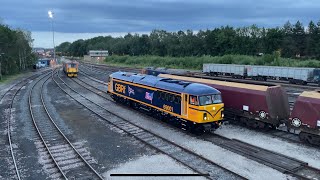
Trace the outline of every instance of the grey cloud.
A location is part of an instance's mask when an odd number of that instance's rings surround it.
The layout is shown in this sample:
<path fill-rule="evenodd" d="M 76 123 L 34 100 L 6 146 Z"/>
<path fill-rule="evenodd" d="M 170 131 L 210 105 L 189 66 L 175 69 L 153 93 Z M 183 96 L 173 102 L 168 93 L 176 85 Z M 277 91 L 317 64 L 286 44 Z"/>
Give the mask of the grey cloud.
<path fill-rule="evenodd" d="M 75 33 L 82 33 L 87 32 L 91 33 L 106 32 L 148 31 L 156 28 L 173 31 L 178 30 L 192 29 L 196 30 L 217 27 L 225 25 L 230 25 L 236 27 L 254 24 L 268 27 L 281 26 L 288 20 L 294 22 L 298 20 L 302 21 L 306 25 L 310 20 L 319 21 L 318 10 L 320 6 L 320 2 L 315 0 L 303 1 L 305 0 L 262 0 L 258 1 L 254 0 L 244 0 L 240 1 L 234 0 L 188 0 L 120 0 L 116 1 L 106 0 L 59 0 L 51 1 L 35 0 L 27 2 L 22 0 L 5 0 L 0 8 L 0 17 L 12 27 L 18 27 L 34 31 L 50 31 L 51 26 L 46 12 L 51 9 L 54 11 L 54 22 L 55 30 L 60 32 Z"/>

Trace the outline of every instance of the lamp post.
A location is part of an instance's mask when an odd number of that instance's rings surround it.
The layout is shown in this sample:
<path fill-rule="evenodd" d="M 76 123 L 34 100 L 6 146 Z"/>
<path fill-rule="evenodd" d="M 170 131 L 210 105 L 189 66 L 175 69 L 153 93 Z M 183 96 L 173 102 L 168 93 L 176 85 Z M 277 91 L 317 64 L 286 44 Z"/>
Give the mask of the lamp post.
<path fill-rule="evenodd" d="M 54 35 L 54 31 L 53 16 L 53 12 L 52 11 L 48 11 L 48 15 L 51 20 L 52 27 L 53 41 L 53 52 L 54 60 L 57 64 L 56 60 L 55 55 L 55 46 Z"/>

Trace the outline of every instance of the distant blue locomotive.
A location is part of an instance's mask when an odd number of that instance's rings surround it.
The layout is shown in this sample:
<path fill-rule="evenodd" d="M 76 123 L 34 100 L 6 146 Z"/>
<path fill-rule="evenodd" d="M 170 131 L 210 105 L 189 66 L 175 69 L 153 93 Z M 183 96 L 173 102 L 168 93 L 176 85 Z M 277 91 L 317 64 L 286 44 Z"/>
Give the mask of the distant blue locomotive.
<path fill-rule="evenodd" d="M 161 118 L 165 117 L 171 121 L 174 121 L 182 125 L 183 129 L 194 129 L 202 131 L 212 131 L 216 129 L 220 126 L 223 119 L 223 113 L 224 105 L 222 102 L 221 95 L 219 91 L 209 86 L 201 84 L 188 82 L 177 80 L 146 75 L 121 72 L 111 73 L 109 79 L 108 88 L 108 92 L 115 101 L 121 102 L 129 105 L 137 109 L 142 109 Z"/>

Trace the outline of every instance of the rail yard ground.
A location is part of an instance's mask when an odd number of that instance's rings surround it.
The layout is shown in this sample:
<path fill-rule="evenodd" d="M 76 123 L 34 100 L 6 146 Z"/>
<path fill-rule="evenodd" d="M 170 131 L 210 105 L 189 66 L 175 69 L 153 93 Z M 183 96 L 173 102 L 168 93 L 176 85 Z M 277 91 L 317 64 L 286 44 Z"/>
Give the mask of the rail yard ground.
<path fill-rule="evenodd" d="M 144 114 L 109 100 L 106 91 L 106 85 L 93 80 L 98 79 L 103 82 L 107 83 L 108 75 L 116 69 L 107 70 L 103 69 L 97 70 L 88 66 L 81 65 L 78 78 L 67 78 L 59 68 L 53 72 L 49 70 L 40 72 L 23 84 L 17 89 L 17 95 L 13 96 L 6 92 L 19 81 L 13 81 L 5 85 L 1 85 L 0 98 L 4 97 L 0 103 L 1 116 L 0 129 L 1 133 L 0 138 L 1 157 L 0 166 L 0 179 L 16 179 L 18 170 L 21 179 L 53 179 L 57 177 L 63 178 L 63 174 L 69 178 L 89 177 L 83 173 L 86 166 L 71 150 L 66 142 L 53 135 L 57 131 L 53 128 L 41 128 L 47 114 L 43 112 L 43 118 L 38 116 L 42 114 L 40 110 L 45 105 L 49 114 L 61 131 L 98 174 L 105 179 L 120 179 L 122 178 L 109 176 L 115 174 L 137 173 L 148 174 L 195 174 L 201 172 L 210 174 L 209 179 L 296 179 L 295 173 L 285 173 L 263 162 L 229 150 L 211 142 L 199 136 L 195 136 Z M 307 164 L 320 170 L 320 148 L 289 141 L 276 136 L 235 125 L 225 124 L 215 133 L 226 138 L 236 139 L 276 153 L 279 153 Z M 210 170 L 205 171 L 191 163 L 193 161 L 211 163 L 209 167 L 214 165 L 221 169 L 222 175 L 216 175 Z M 157 138 L 153 142 L 138 135 L 125 127 L 133 126 L 140 131 L 146 133 L 153 133 Z M 35 114 L 34 118 L 39 125 L 40 131 L 48 143 L 50 154 L 38 134 L 32 121 L 30 110 Z M 138 179 L 205 179 L 205 177 L 134 177 Z M 155 141 L 166 141 L 171 150 L 181 148 L 177 153 L 163 152 L 163 147 Z M 7 134 L 9 129 L 11 133 L 12 148 L 16 164 L 16 170 L 13 163 Z M 178 157 L 187 151 L 193 154 L 192 158 Z M 319 176 L 302 172 L 310 179 L 319 179 Z M 122 126 L 116 121 L 129 121 L 131 125 Z M 43 103 L 35 101 L 39 94 L 43 94 Z M 10 98 L 14 98 L 12 108 L 8 107 Z M 35 99 L 29 104 L 28 98 Z M 12 114 L 8 118 L 9 110 Z"/>

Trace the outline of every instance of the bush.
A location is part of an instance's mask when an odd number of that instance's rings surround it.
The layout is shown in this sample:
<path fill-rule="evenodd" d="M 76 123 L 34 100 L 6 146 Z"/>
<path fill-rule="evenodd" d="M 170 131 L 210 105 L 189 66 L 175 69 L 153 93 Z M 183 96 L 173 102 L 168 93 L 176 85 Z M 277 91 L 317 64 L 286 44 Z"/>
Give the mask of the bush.
<path fill-rule="evenodd" d="M 202 70 L 203 64 L 205 63 L 228 64 L 258 65 L 286 66 L 297 67 L 316 67 L 320 68 L 320 61 L 316 60 L 307 60 L 303 61 L 294 59 L 280 58 L 275 52 L 273 55 L 267 54 L 261 57 L 250 56 L 244 55 L 237 55 L 211 56 L 204 56 L 196 57 L 198 56 L 182 57 L 173 57 L 165 56 L 167 57 L 155 56 L 119 56 L 115 55 L 107 57 L 104 61 L 108 64 L 119 65 L 125 65 L 137 67 L 157 67 L 176 68 L 187 69 Z"/>

